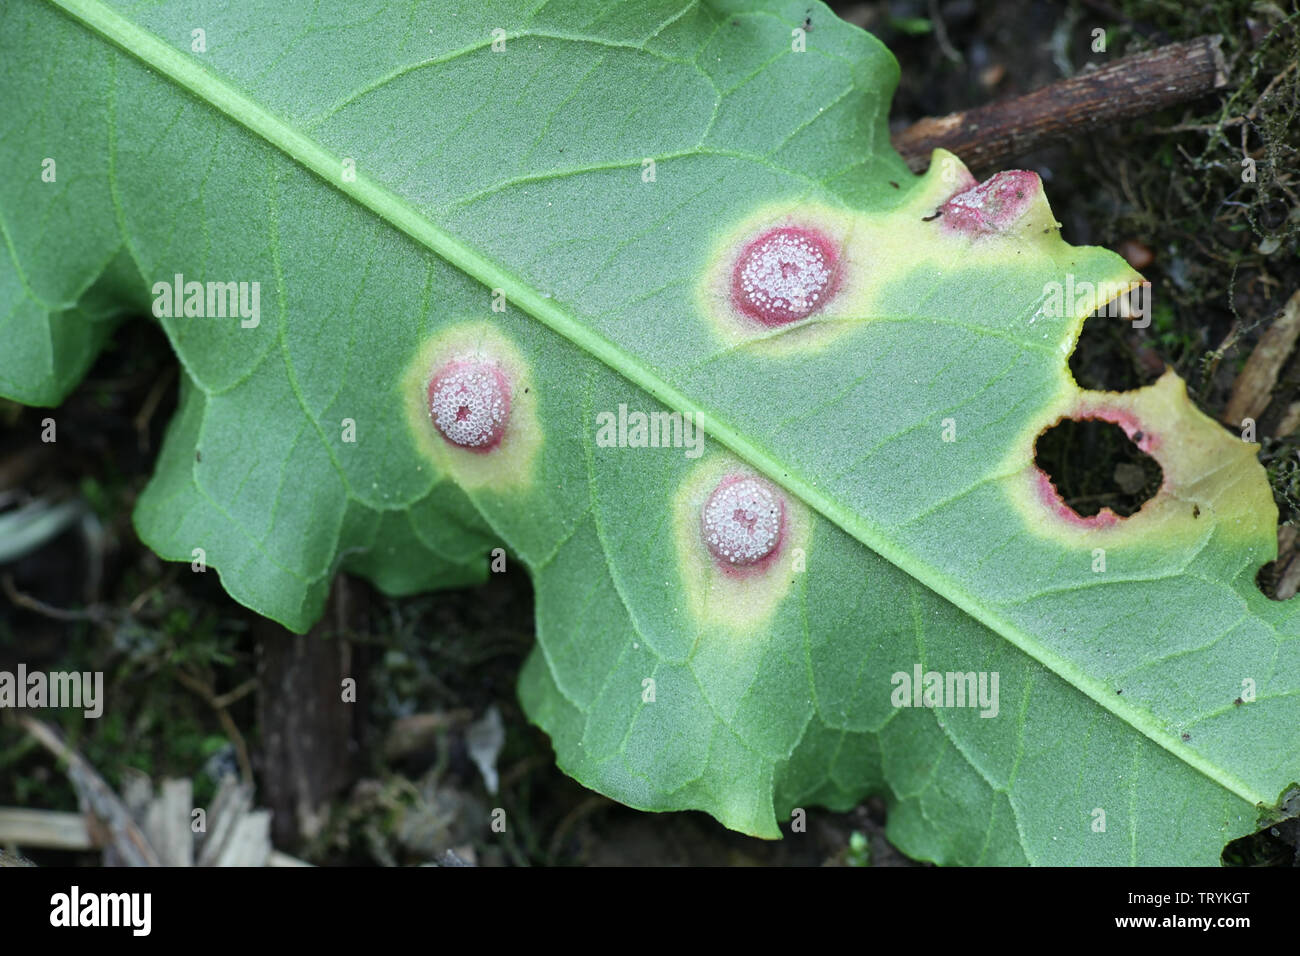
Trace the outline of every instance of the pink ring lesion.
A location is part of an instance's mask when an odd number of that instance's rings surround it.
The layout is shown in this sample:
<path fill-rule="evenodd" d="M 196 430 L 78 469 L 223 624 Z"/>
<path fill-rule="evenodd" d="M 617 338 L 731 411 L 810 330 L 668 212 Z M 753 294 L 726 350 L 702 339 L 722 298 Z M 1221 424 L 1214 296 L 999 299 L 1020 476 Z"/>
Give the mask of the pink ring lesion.
<path fill-rule="evenodd" d="M 1165 491 L 1168 479 L 1164 464 L 1155 453 L 1161 446 L 1160 436 L 1143 427 L 1134 413 L 1126 408 L 1105 405 L 1094 401 L 1082 400 L 1073 412 L 1060 416 L 1039 433 L 1039 438 L 1064 421 L 1102 421 L 1118 426 L 1138 449 L 1155 460 L 1164 475 L 1160 488 L 1133 515 L 1123 516 L 1104 506 L 1094 515 L 1082 516 L 1068 505 L 1049 475 L 1037 465 L 1037 438 L 1031 456 L 1031 465 L 1035 490 L 1041 504 L 1067 524 L 1083 529 L 1096 530 L 1112 527 L 1140 512 Z"/>
<path fill-rule="evenodd" d="M 505 376 L 496 363 L 472 358 L 449 361 L 433 376 L 428 385 L 427 398 L 430 419 L 439 435 L 449 444 L 476 453 L 488 453 L 499 447 L 504 437 L 511 408 L 511 389 Z"/>
<path fill-rule="evenodd" d="M 730 474 L 720 480 L 703 505 L 700 516 L 701 537 L 717 568 L 728 576 L 748 576 L 762 573 L 779 560 L 786 538 L 786 504 L 781 492 L 762 479 L 740 474 Z"/>
<path fill-rule="evenodd" d="M 1108 507 L 1102 507 L 1095 516 L 1083 516 L 1074 511 L 1065 501 L 1048 475 L 1037 465 L 1033 465 L 1036 489 L 1041 503 L 1060 519 L 1073 526 L 1093 530 L 1111 527 L 1119 522 L 1120 517 Z"/>
<path fill-rule="evenodd" d="M 997 173 L 984 182 L 958 193 L 947 200 L 940 208 L 942 226 L 945 231 L 973 237 L 978 237 L 1006 231 L 1018 222 L 1034 201 L 1043 195 L 1041 180 L 1037 173 L 1025 170 L 1010 170 Z"/>
<path fill-rule="evenodd" d="M 835 244 L 819 230 L 804 226 L 788 225 L 765 230 L 742 247 L 732 270 L 730 289 L 732 303 L 738 312 L 767 326 L 779 326 L 804 319 L 824 307 L 837 291 L 840 275 L 840 256 Z"/>

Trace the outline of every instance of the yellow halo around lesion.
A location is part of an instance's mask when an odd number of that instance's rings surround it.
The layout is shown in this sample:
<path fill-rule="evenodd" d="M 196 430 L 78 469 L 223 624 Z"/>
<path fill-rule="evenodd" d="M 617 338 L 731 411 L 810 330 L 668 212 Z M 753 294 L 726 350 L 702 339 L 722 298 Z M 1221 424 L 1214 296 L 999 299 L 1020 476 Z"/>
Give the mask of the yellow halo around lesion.
<path fill-rule="evenodd" d="M 674 542 L 689 611 L 700 627 L 723 626 L 731 630 L 755 632 L 788 596 L 805 565 L 812 529 L 812 514 L 802 502 L 731 455 L 719 453 L 698 462 L 679 487 L 672 501 Z M 786 519 L 780 550 L 772 563 L 762 570 L 739 574 L 720 569 L 707 548 L 701 531 L 701 514 L 706 500 L 722 479 L 731 474 L 755 477 L 773 486 L 784 499 Z"/>
<path fill-rule="evenodd" d="M 1184 381 L 1169 369 L 1154 384 L 1122 393 L 1079 389 L 1063 372 L 1061 391 L 1026 426 L 998 470 L 1006 493 L 1027 527 L 1037 535 L 1077 547 L 1138 547 L 1191 553 L 1216 530 L 1235 546 L 1247 545 L 1263 553 L 1276 546 L 1276 508 L 1263 470 L 1258 466 L 1258 445 L 1238 439 L 1197 409 L 1188 396 Z M 1061 518 L 1045 500 L 1040 471 L 1034 461 L 1035 442 L 1040 435 L 1062 419 L 1111 421 L 1160 465 L 1163 477 L 1160 490 L 1135 513 L 1100 528 Z"/>
<path fill-rule="evenodd" d="M 721 232 L 714 240 L 712 253 L 696 289 L 697 309 L 705 316 L 716 335 L 730 346 L 752 343 L 752 348 L 776 355 L 819 350 L 843 332 L 846 324 L 835 321 L 859 314 L 861 302 L 854 297 L 866 264 L 860 261 L 865 251 L 854 239 L 860 218 L 851 212 L 813 203 L 791 201 L 765 205 L 732 227 Z M 778 326 L 767 326 L 737 310 L 731 298 L 732 275 L 741 251 L 751 240 L 770 229 L 792 227 L 814 230 L 824 236 L 838 252 L 838 286 L 826 304 L 805 319 Z"/>
<path fill-rule="evenodd" d="M 519 491 L 531 485 L 537 455 L 544 441 L 537 409 L 537 391 L 532 378 L 530 366 L 518 348 L 489 322 L 476 321 L 445 328 L 420 346 L 400 380 L 401 400 L 412 441 L 423 457 L 432 464 L 437 474 L 447 474 L 466 490 Z M 502 371 L 510 386 L 510 410 L 502 440 L 496 448 L 485 453 L 456 447 L 442 438 L 431 420 L 427 397 L 429 385 L 437 371 L 450 361 L 465 359 L 494 362 Z"/>
<path fill-rule="evenodd" d="M 696 309 L 707 320 L 716 337 L 730 347 L 742 347 L 753 353 L 779 357 L 820 351 L 879 314 L 881 293 L 923 266 L 941 271 L 973 256 L 996 264 L 1005 260 L 1007 244 L 1013 242 L 1051 251 L 1063 246 L 1044 196 L 1040 193 L 1027 210 L 1012 239 L 997 237 L 974 245 L 965 237 L 948 235 L 936 220 L 939 207 L 954 194 L 977 183 L 956 155 L 935 149 L 929 171 L 915 178 L 899 203 L 880 212 L 867 212 L 798 198 L 766 203 L 715 234 L 695 292 Z M 838 253 L 836 289 L 819 309 L 802 320 L 770 327 L 742 313 L 731 300 L 731 282 L 737 260 L 749 242 L 766 231 L 784 226 L 813 230 L 826 238 Z"/>

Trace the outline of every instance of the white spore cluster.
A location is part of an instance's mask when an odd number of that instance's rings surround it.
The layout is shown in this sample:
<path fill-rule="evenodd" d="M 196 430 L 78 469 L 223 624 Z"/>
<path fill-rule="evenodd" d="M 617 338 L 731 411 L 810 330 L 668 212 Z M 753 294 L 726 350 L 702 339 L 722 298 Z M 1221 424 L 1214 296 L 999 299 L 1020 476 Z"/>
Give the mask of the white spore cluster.
<path fill-rule="evenodd" d="M 490 363 L 471 361 L 455 362 L 434 381 L 430 402 L 430 413 L 436 427 L 447 440 L 462 447 L 477 448 L 493 444 L 501 438 L 508 413 L 508 398 L 501 374 Z"/>
<path fill-rule="evenodd" d="M 816 309 L 832 278 L 832 265 L 818 242 L 794 230 L 784 229 L 774 232 L 758 241 L 748 249 L 738 264 L 736 280 L 748 311 L 769 322 L 803 318 Z"/>
<path fill-rule="evenodd" d="M 705 542 L 711 553 L 720 561 L 737 566 L 750 566 L 769 556 L 778 546 L 782 528 L 783 504 L 776 492 L 758 479 L 742 477 L 723 481 L 705 503 L 702 514 L 702 529 Z"/>

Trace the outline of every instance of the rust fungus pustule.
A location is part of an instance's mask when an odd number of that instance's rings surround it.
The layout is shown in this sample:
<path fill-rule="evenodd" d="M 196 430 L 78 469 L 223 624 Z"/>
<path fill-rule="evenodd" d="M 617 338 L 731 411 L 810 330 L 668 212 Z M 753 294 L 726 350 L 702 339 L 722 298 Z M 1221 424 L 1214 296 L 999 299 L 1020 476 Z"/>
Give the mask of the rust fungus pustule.
<path fill-rule="evenodd" d="M 783 226 L 765 231 L 744 245 L 736 261 L 731 280 L 731 294 L 734 306 L 739 312 L 768 326 L 778 326 L 803 319 L 822 307 L 835 292 L 838 270 L 838 255 L 835 245 L 825 235 L 813 229 L 796 226 Z"/>
<path fill-rule="evenodd" d="M 951 197 L 941 208 L 943 229 L 974 237 L 1001 232 L 1010 228 L 1019 220 L 1042 190 L 1041 181 L 1036 172 L 1021 170 L 1011 170 L 997 173 L 984 182 Z"/>
<path fill-rule="evenodd" d="M 438 433 L 450 444 L 475 452 L 488 452 L 499 446 L 504 435 L 511 408 L 511 391 L 505 376 L 494 362 L 479 359 L 467 358 L 450 361 L 435 374 L 428 387 L 428 401 L 430 418 Z"/>
<path fill-rule="evenodd" d="M 720 481 L 703 506 L 701 517 L 701 531 L 705 545 L 717 563 L 725 569 L 751 569 L 765 567 L 779 551 L 784 533 L 786 520 L 784 497 L 779 492 L 760 478 L 738 475 L 729 475 Z"/>

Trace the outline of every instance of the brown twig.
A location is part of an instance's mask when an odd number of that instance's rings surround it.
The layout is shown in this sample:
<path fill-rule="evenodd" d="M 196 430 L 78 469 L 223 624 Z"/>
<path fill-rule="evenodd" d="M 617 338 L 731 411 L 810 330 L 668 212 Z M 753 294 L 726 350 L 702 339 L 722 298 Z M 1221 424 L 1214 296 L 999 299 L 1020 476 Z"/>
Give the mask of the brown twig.
<path fill-rule="evenodd" d="M 1287 301 L 1280 317 L 1262 336 L 1234 381 L 1230 398 L 1220 419 L 1233 428 L 1241 427 L 1242 419 L 1259 417 L 1269 405 L 1281 371 L 1300 337 L 1300 290 Z"/>
<path fill-rule="evenodd" d="M 151 388 L 141 408 L 133 420 L 133 424 L 137 432 L 138 445 L 141 452 L 148 452 L 149 436 L 149 425 L 161 401 L 171 386 L 176 374 L 175 366 L 169 366 L 157 380 Z"/>
<path fill-rule="evenodd" d="M 91 622 L 97 624 L 105 624 L 111 617 L 102 606 L 94 605 L 84 610 L 68 610 L 55 607 L 19 591 L 14 583 L 12 574 L 6 573 L 0 576 L 0 588 L 14 605 L 35 612 L 51 619 L 66 622 Z"/>
<path fill-rule="evenodd" d="M 1054 83 L 1029 94 L 937 118 L 925 118 L 893 136 L 893 145 L 916 172 L 927 168 L 933 148 L 943 147 L 957 154 L 976 175 L 999 168 L 1008 161 L 1053 140 L 1075 136 L 1105 126 L 1116 124 L 1198 98 L 1227 84 L 1226 68 L 1220 46 L 1222 36 L 1214 35 L 1165 46 L 1122 59 L 1105 67 Z"/>
<path fill-rule="evenodd" d="M 253 782 L 253 772 L 247 744 L 240 730 L 228 713 L 226 706 L 232 701 L 226 698 L 237 700 L 247 692 L 242 684 L 240 688 L 219 697 L 210 685 L 177 667 L 172 673 L 176 679 L 206 702 L 212 709 L 235 749 L 242 779 L 246 785 L 251 786 Z M 255 679 L 245 683 L 256 685 Z"/>

